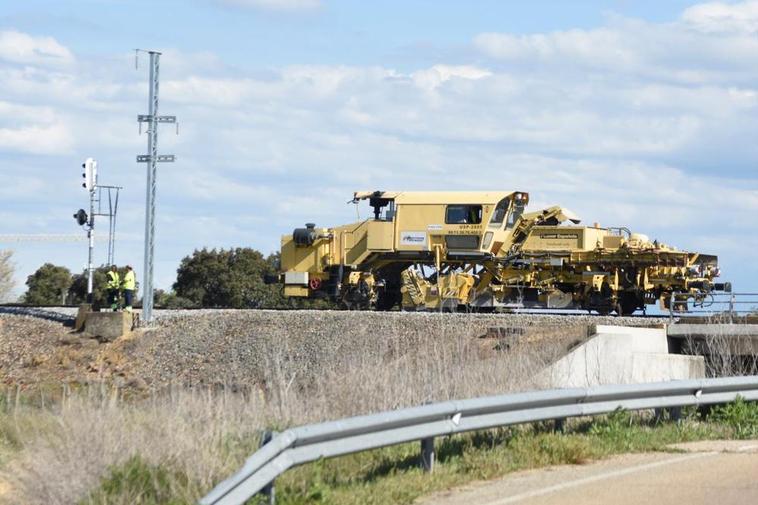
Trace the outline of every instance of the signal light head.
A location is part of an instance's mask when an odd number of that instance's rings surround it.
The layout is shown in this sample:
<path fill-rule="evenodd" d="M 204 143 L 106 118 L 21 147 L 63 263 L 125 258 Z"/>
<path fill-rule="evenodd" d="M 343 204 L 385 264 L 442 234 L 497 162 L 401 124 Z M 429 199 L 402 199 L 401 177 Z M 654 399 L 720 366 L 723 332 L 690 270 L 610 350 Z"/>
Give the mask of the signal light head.
<path fill-rule="evenodd" d="M 93 191 L 97 185 L 97 162 L 92 158 L 87 158 L 82 166 L 85 170 L 82 176 L 84 178 L 84 182 L 83 187 L 90 191 Z"/>
<path fill-rule="evenodd" d="M 88 220 L 88 216 L 85 210 L 83 209 L 79 209 L 73 216 L 74 218 L 80 226 L 87 224 Z"/>

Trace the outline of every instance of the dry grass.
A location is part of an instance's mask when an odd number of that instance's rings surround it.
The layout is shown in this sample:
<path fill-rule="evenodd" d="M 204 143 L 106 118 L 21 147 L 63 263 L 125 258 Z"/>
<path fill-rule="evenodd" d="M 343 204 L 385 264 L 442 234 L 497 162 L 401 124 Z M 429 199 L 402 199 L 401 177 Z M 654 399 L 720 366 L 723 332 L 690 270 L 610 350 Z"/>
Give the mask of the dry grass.
<path fill-rule="evenodd" d="M 700 355 L 705 356 L 706 376 L 711 377 L 724 377 L 754 375 L 758 374 L 758 339 L 751 336 L 736 336 L 729 332 L 730 325 L 724 324 L 721 333 L 713 333 L 702 336 L 689 336 L 683 340 L 682 351 L 687 354 Z"/>
<path fill-rule="evenodd" d="M 294 346 L 290 338 L 271 339 L 262 352 L 262 380 L 258 386 L 188 388 L 173 387 L 146 398 L 123 399 L 119 390 L 93 387 L 63 394 L 57 401 L 42 408 L 36 395 L 32 406 L 9 399 L 0 423 L 8 448 L 2 476 L 12 489 L 2 497 L 8 503 L 29 504 L 70 504 L 84 499 L 114 467 L 122 466 L 136 456 L 150 468 L 167 468 L 182 478 L 170 478 L 171 496 L 181 502 L 191 502 L 238 466 L 244 457 L 256 448 L 260 430 L 269 427 L 278 428 L 454 398 L 477 396 L 533 388 L 531 377 L 559 354 L 558 346 L 522 344 L 502 353 L 496 349 L 498 342 L 467 337 L 441 323 L 411 337 L 378 339 L 367 333 L 365 346 L 323 349 L 314 341 L 310 347 Z M 124 504 L 138 501 L 127 493 L 121 496 Z M 89 503 L 101 503 L 100 498 L 91 495 Z"/>
<path fill-rule="evenodd" d="M 6 394 L 0 412 L 0 500 L 10 503 L 35 504 L 165 503 L 166 497 L 144 496 L 133 490 L 109 489 L 102 479 L 120 472 L 134 472 L 150 482 L 143 487 L 165 489 L 172 503 L 191 503 L 236 468 L 257 446 L 260 429 L 285 427 L 449 399 L 498 394 L 542 387 L 533 377 L 581 336 L 563 325 L 542 325 L 523 331 L 525 320 L 514 319 L 510 329 L 506 318 L 414 316 L 407 325 L 399 314 L 333 317 L 339 324 L 329 324 L 329 314 L 294 314 L 304 324 L 286 326 L 272 314 L 244 313 L 239 321 L 216 315 L 199 324 L 197 318 L 185 318 L 162 334 L 156 332 L 124 346 L 123 353 L 135 369 L 141 369 L 140 356 L 161 373 L 204 385 L 190 388 L 178 385 L 152 392 L 150 396 L 123 398 L 124 389 L 92 386 L 62 393 L 58 385 L 54 403 L 40 393 Z M 732 347 L 725 346 L 709 369 L 712 375 L 745 371 L 734 364 Z M 293 492 L 315 486 L 310 470 L 297 470 L 291 478 Z M 500 340 L 476 338 L 490 326 L 499 326 L 518 338 Z M 425 476 L 410 476 L 422 491 L 429 481 Z M 378 455 L 356 456 L 359 466 Z M 345 475 L 345 468 L 335 463 L 335 476 Z M 392 466 L 387 461 L 368 464 L 383 468 Z M 468 478 L 455 474 L 450 482 Z M 473 474 L 478 463 L 464 470 Z M 377 490 L 365 488 L 366 497 Z M 345 504 L 353 490 L 345 491 Z M 359 482 L 364 472 L 351 478 Z"/>
<path fill-rule="evenodd" d="M 318 357 L 316 367 L 299 348 L 291 348 L 285 338 L 282 345 L 268 349 L 265 355 L 264 380 L 267 398 L 275 410 L 276 417 L 286 424 L 317 421 L 450 399 L 501 393 L 534 388 L 533 377 L 559 354 L 559 344 L 522 345 L 505 352 L 496 351 L 497 341 L 464 337 L 457 331 L 441 324 L 435 328 L 401 339 L 390 336 L 375 344 L 342 348 Z"/>
<path fill-rule="evenodd" d="M 52 408 L 24 405 L 12 408 L 1 417 L 4 437 L 20 452 L 5 465 L 2 478 L 9 483 L 13 491 L 5 496 L 7 503 L 30 504 L 69 504 L 78 502 L 92 489 L 98 486 L 101 478 L 115 465 L 120 465 L 136 454 L 153 465 L 166 465 L 188 477 L 187 485 L 173 490 L 176 497 L 189 499 L 197 496 L 199 488 L 208 488 L 220 477 L 232 471 L 243 456 L 254 448 L 258 430 L 265 425 L 262 402 L 239 395 L 178 391 L 143 401 L 129 402 L 119 399 L 117 390 L 107 391 L 90 390 L 66 396 Z"/>

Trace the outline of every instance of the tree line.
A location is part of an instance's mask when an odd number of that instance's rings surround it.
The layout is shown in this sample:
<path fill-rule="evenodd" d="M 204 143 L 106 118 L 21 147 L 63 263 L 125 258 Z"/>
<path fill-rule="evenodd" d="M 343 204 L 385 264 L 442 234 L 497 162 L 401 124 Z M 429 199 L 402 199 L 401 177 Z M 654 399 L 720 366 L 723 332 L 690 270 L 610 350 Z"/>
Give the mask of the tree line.
<path fill-rule="evenodd" d="M 264 281 L 265 275 L 279 272 L 279 253 L 264 256 L 260 251 L 250 248 L 212 249 L 202 248 L 183 258 L 177 270 L 176 280 L 169 291 L 157 289 L 154 294 L 155 307 L 170 308 L 288 308 L 313 306 L 314 302 L 296 302 L 284 298 L 280 284 L 267 285 Z M 20 302 L 33 305 L 83 304 L 87 296 L 87 272 L 73 273 L 65 267 L 46 262 L 26 279 L 27 290 L 21 297 Z M 94 272 L 93 301 L 95 306 L 105 307 L 107 297 L 106 276 L 109 266 L 100 266 Z M 142 272 L 137 272 L 138 280 Z M 319 300 L 318 305 L 326 305 Z"/>

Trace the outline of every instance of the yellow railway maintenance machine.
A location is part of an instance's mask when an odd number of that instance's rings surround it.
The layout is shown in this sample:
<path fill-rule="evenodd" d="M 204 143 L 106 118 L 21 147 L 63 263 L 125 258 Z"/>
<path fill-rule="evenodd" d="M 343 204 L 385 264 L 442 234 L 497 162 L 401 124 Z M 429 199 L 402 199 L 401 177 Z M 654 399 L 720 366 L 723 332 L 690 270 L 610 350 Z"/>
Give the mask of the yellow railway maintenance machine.
<path fill-rule="evenodd" d="M 714 283 L 719 274 L 716 256 L 681 251 L 624 228 L 579 227 L 580 220 L 566 209 L 556 206 L 536 212 L 524 212 L 530 198 L 527 192 L 355 192 L 352 202 L 356 204 L 367 199 L 374 217 L 356 223 L 323 229 L 311 223 L 281 238 L 281 272 L 278 281 L 283 283 L 286 297 L 328 298 L 348 308 L 389 310 L 398 305 L 405 310 L 487 310 L 515 308 L 579 309 L 627 315 L 658 301 L 666 309 L 673 293 L 688 293 L 695 302 L 702 301 L 710 291 L 730 290 L 729 283 Z"/>

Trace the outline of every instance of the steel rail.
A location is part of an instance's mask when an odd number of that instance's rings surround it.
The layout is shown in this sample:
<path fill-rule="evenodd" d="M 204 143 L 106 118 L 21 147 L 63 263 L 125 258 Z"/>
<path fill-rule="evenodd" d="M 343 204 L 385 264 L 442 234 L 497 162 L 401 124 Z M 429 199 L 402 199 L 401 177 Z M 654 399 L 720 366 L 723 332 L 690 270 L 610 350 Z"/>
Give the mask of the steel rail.
<path fill-rule="evenodd" d="M 499 316 L 558 316 L 568 318 L 576 317 L 609 318 L 622 317 L 636 319 L 652 319 L 669 320 L 669 314 L 637 314 L 621 316 L 611 315 L 604 316 L 596 313 L 573 313 L 557 309 L 553 310 L 522 312 L 498 312 L 492 313 L 462 312 L 454 312 L 450 314 L 482 316 L 494 315 Z M 367 310 L 357 311 L 350 311 L 342 309 L 296 308 L 248 308 L 214 307 L 167 308 L 163 306 L 154 305 L 154 309 L 166 312 L 185 312 L 189 313 L 203 311 L 252 311 L 305 312 L 376 312 Z M 14 303 L 0 303 L 0 309 L 38 309 L 42 310 L 63 309 L 78 309 L 81 305 L 49 305 Z M 390 313 L 400 313 L 415 314 L 416 312 L 394 311 Z"/>
<path fill-rule="evenodd" d="M 581 317 L 605 317 L 612 318 L 620 316 L 610 315 L 604 316 L 596 313 L 578 312 L 567 309 L 529 309 L 531 311 L 482 313 L 474 312 L 456 312 L 450 313 L 463 315 L 468 314 L 476 316 L 505 315 L 542 316 Z M 218 310 L 219 311 L 231 310 L 244 311 L 269 311 L 292 312 L 300 311 L 315 312 L 351 312 L 343 309 L 294 308 L 255 308 L 209 307 L 192 307 L 177 309 L 156 305 L 153 309 L 170 312 L 189 312 Z M 31 309 L 77 309 L 81 305 L 59 305 L 48 305 L 15 303 L 0 303 L 0 308 Z M 621 316 L 627 318 L 652 319 L 668 319 L 670 315 L 666 314 L 637 314 Z M 415 312 L 392 311 L 392 313 L 401 313 L 414 314 Z M 376 312 L 371 310 L 353 311 L 354 312 Z"/>
<path fill-rule="evenodd" d="M 609 413 L 619 408 L 627 410 L 657 409 L 731 402 L 740 396 L 748 400 L 758 400 L 758 376 L 676 381 L 628 385 L 611 385 L 582 389 L 559 389 L 443 402 L 293 428 L 278 435 L 247 459 L 241 469 L 218 485 L 199 501 L 200 505 L 224 505 L 241 504 L 267 486 L 288 469 L 309 462 L 409 442 L 431 440 L 435 437 L 524 423 Z"/>

